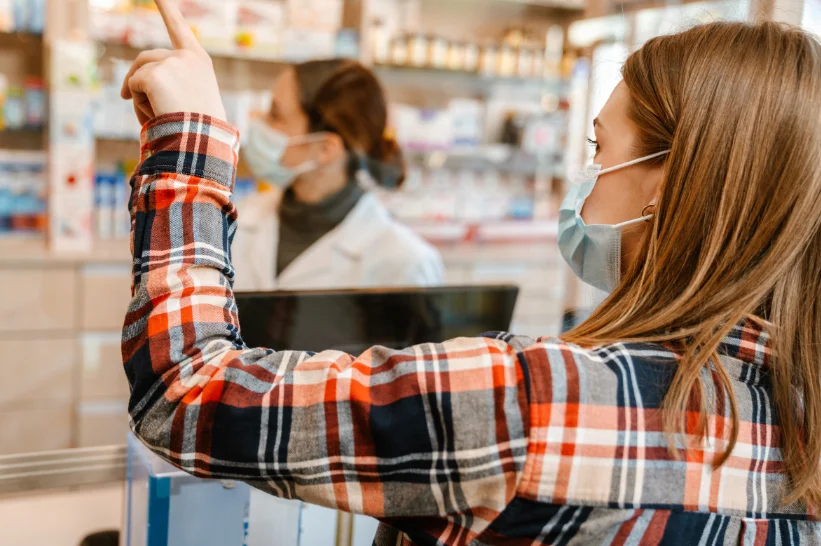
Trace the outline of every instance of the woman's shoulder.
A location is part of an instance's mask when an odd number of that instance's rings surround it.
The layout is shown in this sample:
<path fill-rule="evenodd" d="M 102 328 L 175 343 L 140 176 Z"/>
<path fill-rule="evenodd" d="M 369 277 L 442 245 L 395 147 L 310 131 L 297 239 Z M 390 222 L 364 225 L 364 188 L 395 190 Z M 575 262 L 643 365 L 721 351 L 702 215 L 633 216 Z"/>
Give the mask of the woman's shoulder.
<path fill-rule="evenodd" d="M 254 193 L 239 199 L 235 201 L 234 205 L 238 213 L 237 222 L 240 229 L 257 227 L 263 222 L 271 220 L 276 220 L 277 214 L 276 215 L 277 208 L 282 196 L 282 192 L 275 190 L 268 190 Z"/>
<path fill-rule="evenodd" d="M 625 403 L 624 393 L 628 392 L 630 397 L 640 400 L 645 407 L 660 407 L 666 390 L 675 372 L 676 354 L 660 345 L 647 343 L 616 343 L 594 347 L 583 347 L 552 336 L 535 338 L 505 334 L 489 334 L 509 344 L 517 353 L 519 362 L 530 379 L 531 401 L 572 402 L 605 407 L 617 407 Z"/>
<path fill-rule="evenodd" d="M 590 347 L 584 347 L 564 340 L 558 336 L 551 335 L 536 337 L 516 335 L 515 333 L 489 333 L 488 335 L 505 342 L 522 352 L 530 351 L 554 353 L 585 362 L 600 362 L 617 359 L 625 359 L 642 361 L 663 362 L 668 363 L 677 359 L 676 353 L 661 345 L 653 343 L 643 343 L 621 342 Z"/>

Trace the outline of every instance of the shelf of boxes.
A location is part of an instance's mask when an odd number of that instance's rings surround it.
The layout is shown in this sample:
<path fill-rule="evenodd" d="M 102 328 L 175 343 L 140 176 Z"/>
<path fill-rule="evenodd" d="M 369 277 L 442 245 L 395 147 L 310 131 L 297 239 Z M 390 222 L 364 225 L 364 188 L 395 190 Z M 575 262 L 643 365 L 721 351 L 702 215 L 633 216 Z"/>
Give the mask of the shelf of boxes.
<path fill-rule="evenodd" d="M 182 0 L 181 9 L 204 47 L 214 56 L 253 60 L 284 62 L 330 56 L 338 52 L 337 44 L 343 48 L 348 34 L 341 31 L 344 0 L 314 0 L 307 2 L 296 0 Z M 118 0 L 102 2 L 92 0 L 91 19 L 91 35 L 102 43 L 125 44 L 139 49 L 168 48 L 170 44 L 159 14 L 152 3 L 139 0 Z"/>
<path fill-rule="evenodd" d="M 496 0 L 500 2 L 548 8 L 552 8 L 583 11 L 586 8 L 584 0 Z"/>

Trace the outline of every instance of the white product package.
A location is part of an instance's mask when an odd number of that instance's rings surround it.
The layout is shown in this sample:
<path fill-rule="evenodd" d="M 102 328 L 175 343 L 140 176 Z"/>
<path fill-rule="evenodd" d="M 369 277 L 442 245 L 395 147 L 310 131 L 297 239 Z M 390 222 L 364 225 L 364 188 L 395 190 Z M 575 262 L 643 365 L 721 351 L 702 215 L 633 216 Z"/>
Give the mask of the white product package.
<path fill-rule="evenodd" d="M 285 5 L 280 0 L 244 0 L 239 4 L 237 18 L 237 45 L 243 50 L 250 52 L 255 56 L 271 58 L 276 58 L 281 55 L 283 34 L 285 27 Z"/>

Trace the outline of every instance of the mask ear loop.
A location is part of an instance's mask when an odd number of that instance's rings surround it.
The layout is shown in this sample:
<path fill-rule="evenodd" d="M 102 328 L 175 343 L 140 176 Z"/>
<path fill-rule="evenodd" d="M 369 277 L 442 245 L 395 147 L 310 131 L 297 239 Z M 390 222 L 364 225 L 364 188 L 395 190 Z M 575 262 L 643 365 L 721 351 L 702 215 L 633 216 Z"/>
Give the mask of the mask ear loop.
<path fill-rule="evenodd" d="M 601 169 L 597 174 L 602 175 L 612 172 L 620 170 L 649 160 L 669 154 L 671 150 L 667 150 L 650 155 L 640 158 L 635 159 L 628 162 L 605 169 Z"/>

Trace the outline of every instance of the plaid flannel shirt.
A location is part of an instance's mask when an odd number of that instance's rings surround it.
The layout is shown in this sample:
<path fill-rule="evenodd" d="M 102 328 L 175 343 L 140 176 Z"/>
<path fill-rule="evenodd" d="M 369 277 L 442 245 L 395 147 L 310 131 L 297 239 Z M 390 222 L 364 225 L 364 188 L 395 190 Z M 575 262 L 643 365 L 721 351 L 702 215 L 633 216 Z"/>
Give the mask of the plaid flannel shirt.
<path fill-rule="evenodd" d="M 232 289 L 231 242 L 237 222 L 231 195 L 239 145 L 236 130 L 224 123 L 199 115 L 177 114 L 157 118 L 143 130 L 141 163 L 132 180 L 133 296 L 123 330 L 123 358 L 132 393 L 129 409 L 133 431 L 160 456 L 196 476 L 241 479 L 272 494 L 372 516 L 385 523 L 377 534 L 376 544 L 610 544 L 821 544 L 820 524 L 799 505 L 782 506 L 782 463 L 768 371 L 767 335 L 752 324 L 740 324 L 722 345 L 722 361 L 733 381 L 741 417 L 739 443 L 725 465 L 715 470 L 711 463 L 726 444 L 730 420 L 727 399 L 712 369 L 702 373 L 712 405 L 706 442 L 679 461 L 669 456 L 659 410 L 678 356 L 658 345 L 621 344 L 588 350 L 553 339 L 534 340 L 502 334 L 413 347 L 400 351 L 375 348 L 358 357 L 331 351 L 315 354 L 247 348 L 242 341 Z"/>

